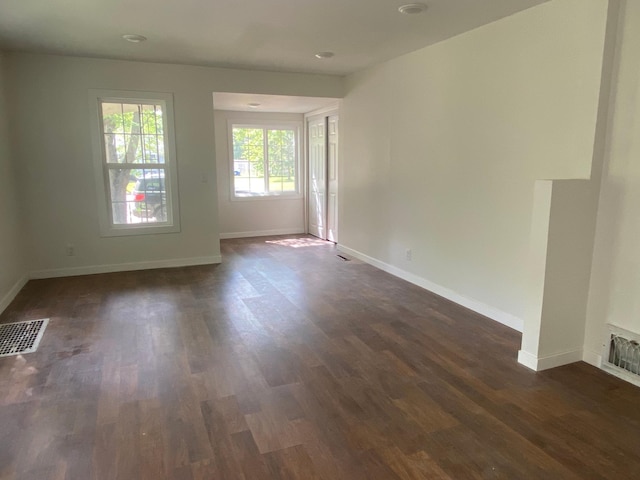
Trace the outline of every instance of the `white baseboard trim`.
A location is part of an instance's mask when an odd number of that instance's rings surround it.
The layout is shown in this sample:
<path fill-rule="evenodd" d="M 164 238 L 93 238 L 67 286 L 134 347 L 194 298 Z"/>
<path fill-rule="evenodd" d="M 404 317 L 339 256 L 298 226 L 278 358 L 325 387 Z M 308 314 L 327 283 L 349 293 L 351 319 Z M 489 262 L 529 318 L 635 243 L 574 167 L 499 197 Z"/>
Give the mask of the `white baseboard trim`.
<path fill-rule="evenodd" d="M 393 275 L 423 288 L 483 315 L 520 332 L 523 332 L 524 322 L 522 319 L 476 300 L 464 296 L 454 291 L 396 267 L 381 261 L 343 245 L 339 244 L 337 249 L 343 252 Z"/>
<path fill-rule="evenodd" d="M 582 360 L 587 363 L 598 368 L 602 368 L 602 356 L 598 353 L 586 350 L 584 350 Z"/>
<path fill-rule="evenodd" d="M 541 371 L 576 362 L 583 360 L 583 348 L 542 357 L 538 357 L 528 352 L 521 350 L 518 353 L 518 362 L 523 365 L 535 371 Z"/>
<path fill-rule="evenodd" d="M 537 371 L 537 357 L 523 350 L 518 350 L 518 363 L 519 363 L 532 370 Z"/>
<path fill-rule="evenodd" d="M 222 259 L 221 255 L 216 255 L 212 256 L 150 261 L 104 265 L 98 265 L 34 271 L 30 272 L 29 278 L 34 279 L 54 278 L 61 277 L 108 273 L 152 269 L 181 267 L 201 265 L 216 264 L 221 263 Z"/>
<path fill-rule="evenodd" d="M 278 229 L 268 230 L 252 231 L 238 232 L 220 233 L 220 239 L 224 239 L 245 238 L 266 236 L 285 235 L 303 234 L 306 233 L 304 228 L 296 228 Z"/>
<path fill-rule="evenodd" d="M 25 275 L 19 279 L 4 296 L 0 300 L 0 314 L 4 311 L 14 299 L 26 284 L 29 278 L 27 275 Z"/>

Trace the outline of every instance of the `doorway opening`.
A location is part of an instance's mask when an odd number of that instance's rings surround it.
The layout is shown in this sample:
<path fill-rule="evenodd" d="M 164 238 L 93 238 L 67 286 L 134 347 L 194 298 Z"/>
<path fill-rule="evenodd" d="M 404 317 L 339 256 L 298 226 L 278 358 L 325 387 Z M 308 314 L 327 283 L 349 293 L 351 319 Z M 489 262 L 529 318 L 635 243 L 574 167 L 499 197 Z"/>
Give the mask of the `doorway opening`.
<path fill-rule="evenodd" d="M 213 94 L 214 125 L 220 238 L 233 238 L 310 233 L 322 239 L 337 242 L 337 122 L 339 99 L 329 98 L 217 92 Z M 318 121 L 322 118 L 326 122 L 322 137 L 336 139 L 324 147 L 325 157 L 314 164 L 315 176 L 311 177 L 309 120 Z M 323 198 L 319 202 L 317 195 L 312 195 L 312 189 L 318 185 L 317 169 L 323 169 L 322 180 L 328 182 L 321 192 Z M 316 229 L 318 221 L 324 228 L 321 232 Z"/>

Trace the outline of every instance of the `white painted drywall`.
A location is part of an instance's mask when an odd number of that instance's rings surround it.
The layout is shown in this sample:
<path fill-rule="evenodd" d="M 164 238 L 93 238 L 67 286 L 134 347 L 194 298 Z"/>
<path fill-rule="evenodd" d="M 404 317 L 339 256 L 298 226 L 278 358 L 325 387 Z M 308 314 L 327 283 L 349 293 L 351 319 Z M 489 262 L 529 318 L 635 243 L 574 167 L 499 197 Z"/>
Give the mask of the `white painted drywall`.
<path fill-rule="evenodd" d="M 547 262 L 552 193 L 553 189 L 553 180 L 537 180 L 534 185 L 534 189 L 529 246 L 529 250 L 525 260 L 525 265 L 527 273 L 525 287 L 525 317 L 521 347 L 521 352 L 525 352 L 532 361 L 530 367 L 535 369 L 533 365 L 537 358 L 537 353 L 540 348 L 540 342 L 541 324 Z"/>
<path fill-rule="evenodd" d="M 640 41 L 640 2 L 624 0 L 621 4 L 619 35 L 611 103 L 612 107 L 598 215 L 585 338 L 585 359 L 597 363 L 606 331 L 605 323 L 611 323 L 640 334 L 640 57 L 637 52 Z"/>
<path fill-rule="evenodd" d="M 5 84 L 5 63 L 4 54 L 0 53 L 0 313 L 4 309 L 23 285 L 26 278 L 26 270 L 24 252 L 24 234 L 22 218 L 24 214 L 22 192 L 17 183 L 17 177 L 13 160 L 9 131 L 9 116 L 6 105 Z"/>
<path fill-rule="evenodd" d="M 527 270 L 535 181 L 541 179 L 590 178 L 598 103 L 607 6 L 607 1 L 555 0 L 347 78 L 347 92 L 341 108 L 341 200 L 340 222 L 341 244 L 480 303 L 522 319 L 527 318 L 532 296 Z M 412 249 L 412 261 L 405 260 L 405 249 Z"/>
<path fill-rule="evenodd" d="M 337 97 L 342 95 L 343 81 L 340 77 L 236 70 L 16 53 L 7 56 L 9 70 L 11 119 L 16 143 L 15 160 L 23 188 L 20 195 L 21 205 L 28 214 L 27 233 L 24 243 L 29 251 L 29 268 L 37 276 L 44 276 L 149 266 L 157 262 L 168 264 L 209 262 L 220 258 L 212 97 L 214 91 Z M 171 92 L 174 96 L 175 121 L 181 224 L 181 233 L 109 238 L 99 237 L 89 124 L 88 89 L 114 89 Z M 70 257 L 65 255 L 67 242 L 75 244 L 76 256 Z"/>
<path fill-rule="evenodd" d="M 300 123 L 300 141 L 303 136 L 303 114 L 284 113 L 235 112 L 216 110 L 214 114 L 215 124 L 218 205 L 219 225 L 221 238 L 231 238 L 278 234 L 301 233 L 305 232 L 304 217 L 304 199 L 302 195 L 297 198 L 276 197 L 235 200 L 231 200 L 230 153 L 229 142 L 228 121 L 249 122 L 257 120 L 266 121 L 291 121 Z M 300 152 L 302 168 L 303 148 Z"/>
<path fill-rule="evenodd" d="M 529 271 L 542 280 L 532 291 L 540 295 L 538 302 L 530 304 L 523 334 L 519 361 L 535 370 L 542 370 L 584 359 L 594 363 L 584 351 L 586 315 L 588 301 L 602 169 L 607 143 L 607 130 L 610 116 L 611 90 L 615 64 L 616 41 L 619 21 L 619 2 L 613 0 L 608 5 L 601 74 L 601 84 L 590 180 L 540 180 L 536 182 L 536 195 L 534 199 L 534 217 L 531 225 Z M 539 269 L 544 269 L 544 275 L 539 274 Z M 545 211 L 545 215 L 537 215 L 541 211 Z"/>
<path fill-rule="evenodd" d="M 548 237 L 543 301 L 542 306 L 539 348 L 531 352 L 541 359 L 545 359 L 549 366 L 557 366 L 549 363 L 553 357 L 565 357 L 571 353 L 573 361 L 581 360 L 584 340 L 585 323 L 591 266 L 599 184 L 590 180 L 555 180 L 552 187 L 550 217 L 548 221 Z M 526 343 L 523 337 L 523 349 Z M 541 370 L 547 366 L 538 366 Z"/>

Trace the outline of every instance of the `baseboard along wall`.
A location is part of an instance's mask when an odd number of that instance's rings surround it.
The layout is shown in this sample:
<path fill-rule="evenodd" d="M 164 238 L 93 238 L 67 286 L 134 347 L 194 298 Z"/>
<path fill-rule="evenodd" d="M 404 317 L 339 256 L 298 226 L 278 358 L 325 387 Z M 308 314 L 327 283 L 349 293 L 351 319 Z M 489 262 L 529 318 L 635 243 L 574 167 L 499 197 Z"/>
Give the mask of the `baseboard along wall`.
<path fill-rule="evenodd" d="M 394 266 L 381 261 L 349 247 L 339 244 L 337 249 L 343 252 L 393 275 L 432 292 L 456 303 L 518 331 L 522 333 L 524 326 L 524 320 L 479 301 L 464 296 L 454 291 L 411 273 Z"/>

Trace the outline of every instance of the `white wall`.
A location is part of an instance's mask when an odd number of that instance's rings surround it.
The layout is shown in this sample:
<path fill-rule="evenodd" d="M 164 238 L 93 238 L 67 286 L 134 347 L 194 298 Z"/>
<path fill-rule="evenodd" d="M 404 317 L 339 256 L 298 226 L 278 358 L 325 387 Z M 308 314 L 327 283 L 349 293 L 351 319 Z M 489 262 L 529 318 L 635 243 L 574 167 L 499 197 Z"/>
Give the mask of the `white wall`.
<path fill-rule="evenodd" d="M 617 53 L 614 72 L 612 109 L 598 214 L 585 341 L 586 359 L 598 363 L 607 323 L 611 323 L 640 334 L 640 144 L 640 57 L 637 52 L 640 41 L 640 1 L 622 1 Z"/>
<path fill-rule="evenodd" d="M 10 75 L 11 119 L 17 147 L 15 158 L 22 186 L 20 198 L 28 217 L 25 245 L 29 252 L 29 268 L 37 277 L 148 266 L 166 263 L 200 263 L 219 260 L 219 235 L 213 125 L 212 91 L 219 91 L 311 96 L 338 97 L 342 95 L 343 83 L 340 77 L 250 71 L 26 54 L 12 54 L 7 57 Z M 101 238 L 98 232 L 97 207 L 89 126 L 88 89 L 114 89 L 173 92 L 174 100 L 181 224 L 181 233 L 108 238 Z M 65 256 L 65 246 L 69 241 L 76 245 L 76 257 Z"/>
<path fill-rule="evenodd" d="M 614 71 L 619 12 L 619 2 L 613 0 L 608 3 L 601 75 L 601 83 L 590 179 L 578 180 L 537 180 L 529 255 L 529 269 L 533 282 L 530 288 L 532 295 L 523 333 L 522 346 L 518 358 L 521 363 L 535 370 L 542 370 L 584 359 L 594 363 L 584 348 L 587 307 L 588 303 L 601 179 L 607 141 L 607 131 L 611 110 L 611 90 Z"/>
<path fill-rule="evenodd" d="M 17 183 L 17 178 L 14 166 L 8 125 L 9 117 L 6 106 L 5 83 L 5 61 L 4 54 L 0 51 L 0 312 L 2 312 L 17 293 L 26 280 L 26 270 L 23 246 L 24 244 L 22 216 L 25 212 L 22 206 L 23 201 L 22 192 Z"/>
<path fill-rule="evenodd" d="M 214 114 L 215 126 L 219 227 L 221 238 L 232 238 L 267 235 L 301 233 L 305 232 L 304 205 L 304 199 L 301 195 L 297 198 L 278 197 L 231 200 L 230 154 L 228 124 L 229 120 L 244 122 L 249 122 L 253 120 L 286 121 L 300 122 L 300 142 L 303 138 L 303 122 L 304 118 L 303 114 L 282 113 L 236 112 L 215 110 Z M 303 147 L 300 151 L 302 168 Z"/>
<path fill-rule="evenodd" d="M 585 326 L 585 316 L 587 304 L 599 189 L 599 178 L 595 180 L 536 180 L 528 269 L 530 276 L 528 312 L 525 321 L 521 349 L 518 355 L 519 362 L 537 371 L 582 360 Z"/>
<path fill-rule="evenodd" d="M 607 1 L 555 0 L 347 78 L 347 93 L 341 108 L 342 167 L 340 227 L 341 243 L 432 289 L 517 328 L 531 310 L 527 265 L 536 179 L 590 178 L 606 21 Z M 412 249 L 412 261 L 405 260 L 405 249 Z"/>

